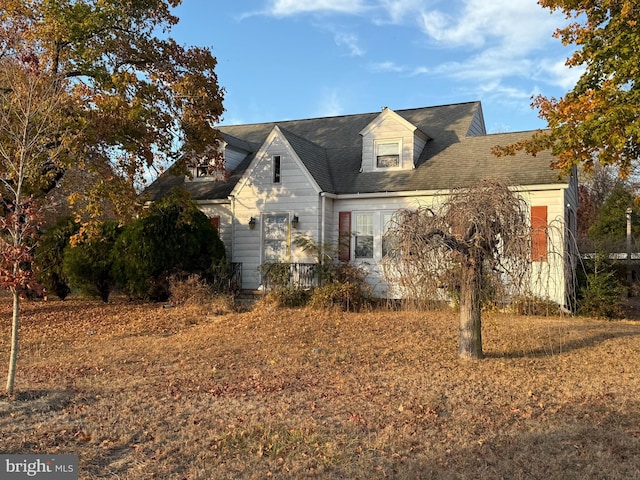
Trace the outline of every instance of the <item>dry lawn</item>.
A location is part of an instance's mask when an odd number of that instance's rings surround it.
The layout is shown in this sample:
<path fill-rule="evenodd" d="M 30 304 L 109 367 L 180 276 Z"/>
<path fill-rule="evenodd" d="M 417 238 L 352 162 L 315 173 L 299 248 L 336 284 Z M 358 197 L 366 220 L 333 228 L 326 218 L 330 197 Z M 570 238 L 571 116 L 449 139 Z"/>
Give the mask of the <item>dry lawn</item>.
<path fill-rule="evenodd" d="M 16 387 L 19 394 L 12 402 L 0 395 L 0 451 L 4 453 L 79 453 L 81 479 L 237 479 L 320 477 L 324 479 L 640 479 L 640 323 L 633 321 L 606 321 L 578 318 L 551 318 L 486 315 L 484 321 L 485 360 L 474 362 L 456 359 L 457 330 L 455 314 L 448 312 L 372 312 L 356 314 L 270 309 L 263 305 L 247 313 L 207 314 L 190 307 L 165 309 L 155 304 L 140 304 L 117 300 L 109 304 L 75 300 L 25 303 Z M 7 371 L 10 304 L 5 299 L 1 305 L 0 367 Z"/>

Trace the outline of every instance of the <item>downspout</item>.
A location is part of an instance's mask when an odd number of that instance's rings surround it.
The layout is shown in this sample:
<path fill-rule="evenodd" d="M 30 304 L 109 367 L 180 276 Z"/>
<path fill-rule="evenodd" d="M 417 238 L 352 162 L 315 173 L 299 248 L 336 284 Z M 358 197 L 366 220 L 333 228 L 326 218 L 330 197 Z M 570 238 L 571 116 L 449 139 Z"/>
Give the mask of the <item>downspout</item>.
<path fill-rule="evenodd" d="M 235 257 L 236 235 L 236 200 L 235 196 L 231 195 L 229 197 L 231 204 L 231 262 L 233 262 Z"/>
<path fill-rule="evenodd" d="M 319 239 L 320 243 L 320 258 L 321 264 L 324 259 L 325 237 L 326 219 L 325 221 L 326 205 L 326 192 L 320 192 L 321 199 L 320 231 Z"/>

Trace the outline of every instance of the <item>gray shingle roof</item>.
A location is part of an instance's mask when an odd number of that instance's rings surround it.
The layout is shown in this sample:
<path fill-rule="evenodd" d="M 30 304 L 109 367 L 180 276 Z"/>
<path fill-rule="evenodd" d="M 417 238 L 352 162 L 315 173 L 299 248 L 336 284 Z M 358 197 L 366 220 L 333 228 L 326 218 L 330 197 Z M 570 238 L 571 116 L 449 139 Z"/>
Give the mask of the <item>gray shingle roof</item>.
<path fill-rule="evenodd" d="M 230 145 L 252 152 L 234 171 L 227 182 L 185 182 L 183 176 L 176 177 L 167 172 L 145 190 L 150 199 L 157 199 L 176 185 L 184 184 L 196 200 L 227 198 L 230 193 L 276 124 L 323 191 L 339 194 L 407 191 L 418 190 L 441 190 L 470 185 L 484 178 L 495 178 L 511 185 L 526 185 L 564 183 L 550 167 L 552 156 L 545 152 L 533 157 L 523 153 L 498 159 L 490 152 L 495 145 L 505 145 L 530 136 L 531 132 L 486 135 L 477 127 L 482 121 L 482 110 L 479 101 L 458 104 L 394 111 L 430 137 L 414 169 L 409 171 L 385 172 L 360 172 L 362 153 L 362 139 L 359 133 L 378 116 L 381 112 L 341 116 L 244 125 L 220 126 L 219 130 Z"/>

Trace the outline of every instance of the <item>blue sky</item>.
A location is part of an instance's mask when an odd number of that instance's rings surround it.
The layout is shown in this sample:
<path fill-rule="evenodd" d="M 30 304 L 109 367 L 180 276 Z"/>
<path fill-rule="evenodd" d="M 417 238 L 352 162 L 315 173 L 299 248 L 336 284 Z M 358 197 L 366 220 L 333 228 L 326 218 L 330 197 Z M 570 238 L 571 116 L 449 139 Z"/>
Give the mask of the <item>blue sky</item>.
<path fill-rule="evenodd" d="M 221 86 L 226 90 L 222 124 L 253 123 L 380 111 L 383 105 L 395 110 L 479 100 L 482 104 L 488 133 L 507 132 L 544 128 L 546 124 L 530 106 L 532 95 L 561 97 L 575 84 L 580 72 L 563 65 L 570 52 L 552 33 L 568 21 L 561 13 L 552 14 L 538 5 L 536 0 L 184 0 L 175 11 L 181 21 L 170 33 L 180 44 L 210 47 L 218 62 L 217 72 Z"/>

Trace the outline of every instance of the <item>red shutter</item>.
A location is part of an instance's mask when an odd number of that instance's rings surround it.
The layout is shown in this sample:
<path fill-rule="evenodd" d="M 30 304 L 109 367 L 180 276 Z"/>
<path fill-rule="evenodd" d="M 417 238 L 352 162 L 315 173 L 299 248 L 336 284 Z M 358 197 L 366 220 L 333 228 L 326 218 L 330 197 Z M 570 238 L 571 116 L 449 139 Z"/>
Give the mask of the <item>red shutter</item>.
<path fill-rule="evenodd" d="M 548 250 L 547 241 L 547 206 L 531 206 L 531 261 L 546 262 Z"/>
<path fill-rule="evenodd" d="M 351 239 L 351 212 L 339 212 L 339 224 L 338 247 L 338 257 L 339 261 L 344 262 L 350 261 Z"/>
<path fill-rule="evenodd" d="M 217 231 L 219 231 L 220 221 L 220 216 L 211 216 L 213 217 L 209 217 L 210 221 L 211 224 L 215 227 Z"/>

